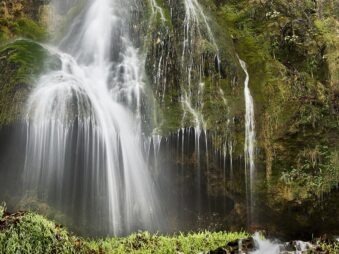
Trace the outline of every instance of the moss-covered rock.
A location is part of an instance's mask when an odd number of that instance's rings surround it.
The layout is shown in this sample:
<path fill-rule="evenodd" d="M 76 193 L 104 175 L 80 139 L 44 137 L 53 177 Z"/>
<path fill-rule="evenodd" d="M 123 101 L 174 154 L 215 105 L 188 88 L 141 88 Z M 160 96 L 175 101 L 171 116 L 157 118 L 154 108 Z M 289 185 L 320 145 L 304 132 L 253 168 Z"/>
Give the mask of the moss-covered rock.
<path fill-rule="evenodd" d="M 48 1 L 34 1 L 24 0 L 22 1 L 10 0 L 8 1 L 2 1 L 0 5 L 0 71 L 1 75 L 0 80 L 0 125 L 9 124 L 16 120 L 20 120 L 22 111 L 29 92 L 38 76 L 44 69 L 45 58 L 48 54 L 46 50 L 40 45 L 33 41 L 43 41 L 47 39 L 48 35 L 46 21 L 43 16 L 45 7 Z M 26 40 L 31 39 L 32 41 Z"/>
<path fill-rule="evenodd" d="M 0 253 L 16 253 L 20 254 L 29 253 L 79 253 L 80 247 L 80 240 L 70 235 L 66 230 L 52 222 L 39 215 L 28 212 L 20 212 L 13 214 L 6 213 L 0 220 Z"/>
<path fill-rule="evenodd" d="M 24 40 L 18 40 L 0 47 L 0 72 L 2 75 L 0 81 L 0 125 L 8 124 L 21 119 L 22 113 L 28 95 L 40 73 L 49 68 L 54 68 L 59 65 L 57 59 L 52 58 L 45 62 L 50 55 L 44 47 L 32 41 Z"/>
<path fill-rule="evenodd" d="M 0 19 L 0 45 L 2 43 L 1 42 L 5 42 L 14 37 L 22 37 L 38 41 L 41 41 L 47 38 L 48 32 L 47 34 L 46 29 L 39 24 L 35 22 L 31 19 L 24 17 L 17 19 L 14 20 L 10 19 Z"/>

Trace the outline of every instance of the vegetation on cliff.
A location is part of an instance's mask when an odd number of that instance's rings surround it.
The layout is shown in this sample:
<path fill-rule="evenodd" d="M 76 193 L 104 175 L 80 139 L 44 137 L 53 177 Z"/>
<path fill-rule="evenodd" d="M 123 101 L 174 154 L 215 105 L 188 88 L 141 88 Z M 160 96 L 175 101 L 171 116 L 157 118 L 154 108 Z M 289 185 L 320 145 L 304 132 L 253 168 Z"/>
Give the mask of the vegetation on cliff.
<path fill-rule="evenodd" d="M 267 1 L 263 4 L 255 3 L 244 7 L 245 1 L 238 1 L 232 5 L 228 5 L 228 8 L 235 8 L 232 21 L 235 26 L 242 29 L 236 30 L 237 44 L 239 52 L 249 64 L 250 74 L 252 78 L 252 86 L 258 111 L 261 116 L 257 118 L 259 124 L 261 145 L 265 150 L 268 176 L 271 172 L 272 161 L 276 167 L 286 167 L 294 165 L 306 151 L 314 150 L 319 145 L 329 144 L 335 147 L 337 138 L 333 134 L 338 133 L 337 94 L 338 80 L 336 76 L 338 69 L 334 70 L 332 66 L 338 66 L 333 55 L 338 54 L 338 37 L 335 32 L 338 27 L 338 22 L 332 12 L 328 9 L 330 13 L 319 15 L 316 3 L 308 1 Z M 319 28 L 319 24 L 327 24 L 327 34 Z M 226 18 L 230 13 L 231 9 L 227 11 Z M 329 0 L 327 5 L 332 5 Z"/>
<path fill-rule="evenodd" d="M 290 1 L 280 0 L 258 1 L 207 1 L 200 1 L 207 14 L 218 45 L 221 62 L 220 73 L 214 68 L 213 50 L 208 43 L 208 35 L 201 22 L 202 35 L 196 43 L 197 50 L 192 51 L 195 64 L 199 65 L 199 59 L 203 58 L 202 81 L 204 85 L 201 96 L 202 111 L 208 130 L 216 132 L 221 140 L 230 134 L 237 144 L 233 151 L 237 155 L 242 154 L 243 142 L 244 104 L 242 90 L 242 81 L 244 77 L 236 57 L 236 53 L 247 62 L 250 74 L 250 88 L 254 95 L 256 116 L 259 138 L 258 148 L 262 149 L 262 154 L 266 161 L 268 178 L 272 173 L 272 167 L 279 168 L 295 167 L 297 162 L 306 150 L 313 150 L 320 145 L 330 145 L 331 150 L 336 146 L 338 122 L 338 59 L 338 23 L 336 15 L 338 5 L 333 1 Z M 162 83 L 153 88 L 162 112 L 163 122 L 161 128 L 164 134 L 181 128 L 183 111 L 180 100 L 181 93 L 180 88 L 187 80 L 184 73 L 177 68 L 181 60 L 181 47 L 183 35 L 182 12 L 183 6 L 160 1 L 163 10 L 172 9 L 172 16 L 165 16 L 167 22 L 161 22 L 159 14 L 157 21 L 150 26 L 152 37 L 148 52 L 148 66 L 147 71 L 150 77 L 160 76 L 166 80 L 166 93 Z M 164 68 L 165 75 L 157 73 L 158 66 L 162 66 L 164 62 L 158 62 L 160 56 L 167 57 L 172 56 L 165 64 Z M 197 82 L 198 70 L 193 69 L 191 82 Z M 193 124 L 188 122 L 189 127 Z"/>
<path fill-rule="evenodd" d="M 45 11 L 43 7 L 45 2 L 41 1 L 20 1 L 11 0 L 7 1 L 2 1 L 0 7 L 0 45 L 14 38 L 18 37 L 22 37 L 38 41 L 44 40 L 48 37 L 48 33 L 46 27 L 46 15 Z"/>
<path fill-rule="evenodd" d="M 11 0 L 2 2 L 0 8 L 0 71 L 1 75 L 0 84 L 0 125 L 10 124 L 18 120 L 22 119 L 22 111 L 29 92 L 36 79 L 45 69 L 45 60 L 48 55 L 47 51 L 41 46 L 37 42 L 46 40 L 48 36 L 46 20 L 44 18 L 43 3 L 27 1 L 15 1 Z"/>
<path fill-rule="evenodd" d="M 38 77 L 44 70 L 54 68 L 58 65 L 58 61 L 51 56 L 45 48 L 36 42 L 22 39 L 20 39 L 4 45 L 0 47 L 0 72 L 2 76 L 0 80 L 0 125 L 9 124 L 22 119 L 22 115 L 25 103 L 34 83 Z"/>
<path fill-rule="evenodd" d="M 262 164 L 266 169 L 267 184 L 269 188 L 281 187 L 290 190 L 304 182 L 308 183 L 300 194 L 299 198 L 317 197 L 337 186 L 339 181 L 338 148 L 339 119 L 338 90 L 339 70 L 338 3 L 332 0 L 320 1 L 308 1 L 267 0 L 261 1 L 236 0 L 234 1 L 207 0 L 199 1 L 207 15 L 210 26 L 219 48 L 220 70 L 215 69 L 215 54 L 203 21 L 201 21 L 201 35 L 196 38 L 195 49 L 191 51 L 194 64 L 190 82 L 202 85 L 199 95 L 192 93 L 192 103 L 202 114 L 208 131 L 215 134 L 216 138 L 213 143 L 213 147 L 220 150 L 226 139 L 233 144 L 233 158 L 242 157 L 244 144 L 244 114 L 243 83 L 244 75 L 238 63 L 237 54 L 247 63 L 250 77 L 250 89 L 253 94 L 256 117 L 258 164 Z M 147 73 L 149 77 L 161 77 L 162 81 L 152 81 L 153 89 L 158 103 L 156 108 L 160 111 L 159 130 L 164 136 L 183 127 L 191 127 L 196 125 L 193 118 L 187 117 L 182 104 L 182 86 L 187 86 L 188 82 L 185 71 L 179 69 L 182 60 L 183 18 L 183 6 L 175 2 L 157 1 L 164 11 L 172 10 L 172 16 L 165 15 L 165 21 L 161 22 L 161 16 L 156 14 L 158 18 L 149 28 L 148 32 L 152 36 L 148 42 Z M 278 195 L 288 200 L 293 199 L 294 195 Z M 159 66 L 163 69 L 163 73 L 157 73 Z M 324 147 L 327 152 L 320 152 Z M 162 62 L 158 59 L 168 59 Z M 184 114 L 188 120 L 184 121 Z"/>

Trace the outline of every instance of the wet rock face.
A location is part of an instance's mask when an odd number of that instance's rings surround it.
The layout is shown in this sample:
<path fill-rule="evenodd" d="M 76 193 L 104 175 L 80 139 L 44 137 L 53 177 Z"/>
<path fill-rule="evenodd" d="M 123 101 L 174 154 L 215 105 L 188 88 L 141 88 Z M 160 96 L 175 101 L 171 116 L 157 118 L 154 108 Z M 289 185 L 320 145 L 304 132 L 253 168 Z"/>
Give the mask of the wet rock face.
<path fill-rule="evenodd" d="M 297 251 L 309 251 L 314 250 L 316 249 L 314 245 L 308 242 L 296 241 L 291 241 L 291 242 L 283 244 L 281 247 L 281 252 L 284 253 L 288 254 L 289 253 L 294 253 Z"/>
<path fill-rule="evenodd" d="M 241 251 L 248 252 L 253 250 L 254 248 L 255 250 L 255 243 L 253 238 L 252 237 L 242 240 L 241 241 Z"/>
<path fill-rule="evenodd" d="M 147 57 L 146 72 L 157 102 L 160 119 L 157 128 L 162 135 L 169 135 L 181 128 L 195 127 L 197 123 L 197 117 L 192 111 L 197 112 L 203 116 L 204 128 L 217 131 L 226 136 L 227 131 L 225 127 L 228 119 L 228 109 L 224 102 L 223 93 L 229 97 L 237 80 L 240 80 L 240 69 L 235 59 L 234 47 L 229 38 L 229 34 L 224 30 L 214 37 L 214 32 L 223 29 L 221 25 L 217 24 L 214 19 L 214 14 L 208 13 L 210 8 L 215 10 L 214 3 L 199 1 L 201 10 L 197 9 L 188 14 L 185 6 L 184 1 L 172 1 L 164 0 L 158 2 L 163 11 L 165 20 L 160 20 L 160 15 L 155 12 L 150 17 L 148 35 L 149 41 L 146 46 L 147 50 Z M 189 97 L 191 105 L 186 106 L 184 100 L 185 95 Z"/>

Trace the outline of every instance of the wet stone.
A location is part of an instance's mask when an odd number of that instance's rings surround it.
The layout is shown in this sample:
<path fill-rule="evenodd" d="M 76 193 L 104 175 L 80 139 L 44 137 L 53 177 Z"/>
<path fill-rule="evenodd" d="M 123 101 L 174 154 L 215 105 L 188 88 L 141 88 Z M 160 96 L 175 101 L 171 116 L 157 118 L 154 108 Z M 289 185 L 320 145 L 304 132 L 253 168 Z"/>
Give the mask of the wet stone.
<path fill-rule="evenodd" d="M 238 240 L 227 243 L 227 245 L 226 246 L 217 248 L 217 249 L 206 252 L 206 254 L 239 254 L 248 253 L 255 250 L 255 245 L 254 240 L 251 236 L 250 238 L 244 239 L 238 241 Z"/>
<path fill-rule="evenodd" d="M 241 250 L 245 252 L 252 251 L 255 249 L 255 243 L 253 238 L 252 237 L 245 239 L 241 240 Z"/>

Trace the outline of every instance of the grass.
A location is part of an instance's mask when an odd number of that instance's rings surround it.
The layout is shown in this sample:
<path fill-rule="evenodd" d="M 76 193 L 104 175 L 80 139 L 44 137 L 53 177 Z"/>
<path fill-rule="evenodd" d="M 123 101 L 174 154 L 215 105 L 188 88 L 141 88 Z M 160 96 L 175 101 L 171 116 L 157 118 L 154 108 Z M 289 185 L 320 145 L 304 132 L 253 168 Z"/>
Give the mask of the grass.
<path fill-rule="evenodd" d="M 88 242 L 87 246 L 96 252 L 113 253 L 197 253 L 205 251 L 213 250 L 221 246 L 225 246 L 229 242 L 248 237 L 249 236 L 245 233 L 210 232 L 206 231 L 205 232 L 185 234 L 180 234 L 172 236 L 153 235 L 147 232 L 142 232 L 131 235 L 125 238 L 112 238 L 104 240 L 94 241 Z"/>
<path fill-rule="evenodd" d="M 250 236 L 244 232 L 235 233 L 223 232 L 204 232 L 184 234 L 181 233 L 176 235 L 166 236 L 144 232 L 139 232 L 126 237 L 117 237 L 93 240 L 79 237 L 73 235 L 60 225 L 56 224 L 42 216 L 31 212 L 20 212 L 13 214 L 6 213 L 5 206 L 0 206 L 0 253 L 13 253 L 17 254 L 32 253 L 38 254 L 47 253 L 118 253 L 196 253 L 213 250 L 230 242 Z"/>
<path fill-rule="evenodd" d="M 74 253 L 78 250 L 76 245 L 77 239 L 69 234 L 66 230 L 41 216 L 33 213 L 28 213 L 20 212 L 15 214 L 4 214 L 4 215 L 0 222 L 0 253 L 14 253 L 18 254 L 25 253 Z"/>
<path fill-rule="evenodd" d="M 233 242 L 241 239 L 248 238 L 250 235 L 244 232 L 209 232 L 207 231 L 195 233 L 182 234 L 182 233 L 167 236 L 145 232 L 138 232 L 126 237 L 115 237 L 104 239 L 88 239 L 75 236 L 62 226 L 55 223 L 38 214 L 31 212 L 19 212 L 12 214 L 7 213 L 5 205 L 0 205 L 0 253 L 13 254 L 24 254 L 28 253 L 43 254 L 53 253 L 62 254 L 77 253 L 82 254 L 123 254 L 128 253 L 137 254 L 160 253 L 158 254 L 185 253 L 200 253 L 226 246 L 229 242 Z M 321 253 L 338 253 L 339 249 L 339 244 L 335 242 L 317 242 L 317 251 L 323 251 Z"/>

